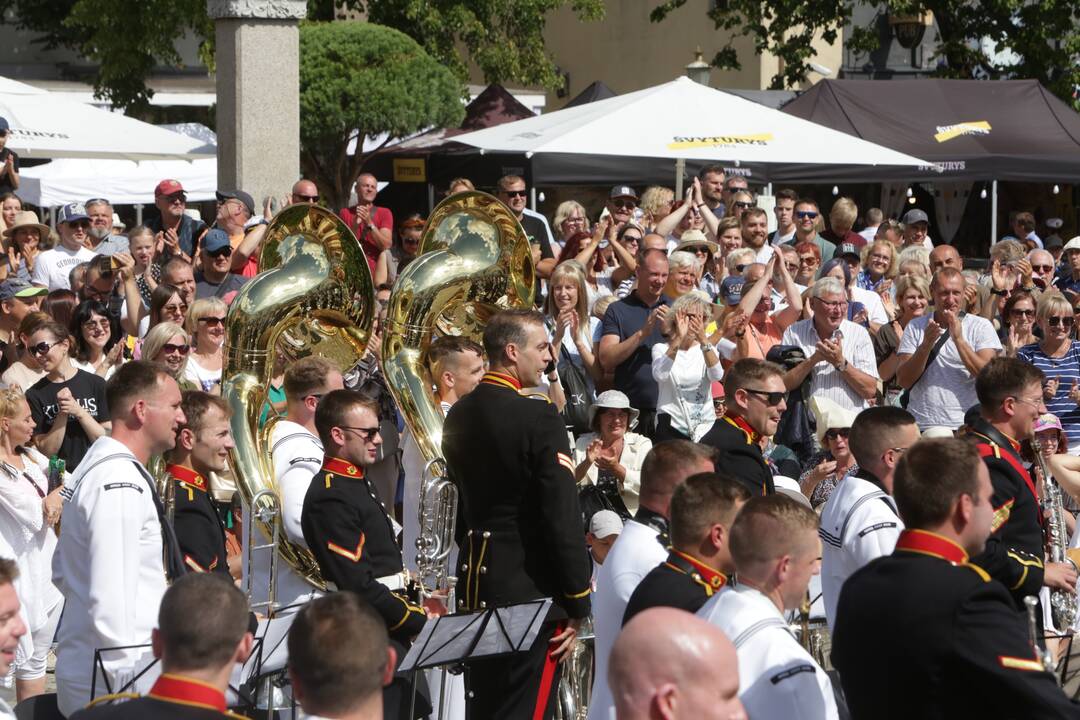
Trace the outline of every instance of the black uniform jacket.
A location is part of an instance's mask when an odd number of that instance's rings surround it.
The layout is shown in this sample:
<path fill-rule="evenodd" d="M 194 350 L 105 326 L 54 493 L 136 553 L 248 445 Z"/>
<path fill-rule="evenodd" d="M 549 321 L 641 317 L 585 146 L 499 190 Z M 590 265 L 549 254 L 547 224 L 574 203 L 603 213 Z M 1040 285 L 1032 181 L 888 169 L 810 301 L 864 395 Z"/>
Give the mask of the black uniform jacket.
<path fill-rule="evenodd" d="M 304 537 L 319 566 L 324 579 L 340 590 L 353 591 L 365 598 L 383 618 L 393 638 L 406 641 L 418 634 L 426 620 L 426 613 L 377 580 L 403 572 L 401 554 L 390 519 L 361 468 L 341 459 L 326 457 L 321 469 L 314 477 L 305 496 L 301 517 L 301 526 Z"/>
<path fill-rule="evenodd" d="M 673 607 L 696 613 L 711 596 L 727 584 L 728 579 L 725 574 L 690 555 L 672 548 L 667 559 L 647 574 L 631 594 L 623 618 L 624 625 L 637 613 L 652 607 Z"/>
<path fill-rule="evenodd" d="M 220 720 L 226 718 L 236 718 L 242 720 L 243 716 L 227 711 L 225 697 L 220 691 L 202 682 L 170 674 L 163 674 L 157 680 L 147 696 L 141 697 L 134 694 L 109 695 L 98 698 L 85 708 L 72 714 L 71 720 L 202 720 Z"/>
<path fill-rule="evenodd" d="M 1080 718 L 1080 705 L 1070 702 L 1036 657 L 1026 623 L 1005 587 L 976 565 L 968 563 L 966 552 L 945 537 L 916 529 L 902 532 L 893 555 L 878 558 L 854 573 L 841 589 L 832 638 L 832 662 L 840 674 L 847 703 L 854 720 L 990 718 L 999 719 Z"/>
<path fill-rule="evenodd" d="M 1044 545 L 1041 512 L 1034 483 L 1019 455 L 1019 444 L 1001 433 L 982 418 L 974 423 L 967 437 L 974 441 L 988 469 L 993 488 L 992 505 L 995 512 L 991 534 L 984 551 L 972 560 L 1011 591 L 1018 607 L 1022 607 L 1023 596 L 1031 595 L 1038 596 L 1044 577 Z"/>
<path fill-rule="evenodd" d="M 460 549 L 457 593 L 460 609 L 468 610 L 519 603 L 550 596 L 554 602 L 550 619 L 585 618 L 590 612 L 590 562 L 581 528 L 581 515 L 566 427 L 552 403 L 522 396 L 515 378 L 490 371 L 475 389 L 452 406 L 445 421 L 442 446 L 450 478 L 459 489 L 458 541 Z"/>
<path fill-rule="evenodd" d="M 187 570 L 197 572 L 219 572 L 231 578 L 228 567 L 225 532 L 219 515 L 209 494 L 207 479 L 192 469 L 174 464 L 167 467 L 168 481 L 173 483 L 174 503 L 173 523 L 175 532 Z"/>
<path fill-rule="evenodd" d="M 720 452 L 716 462 L 716 471 L 730 475 L 744 484 L 752 495 L 763 495 L 772 494 L 775 490 L 772 474 L 762 455 L 761 449 L 757 442 L 759 435 L 740 417 L 728 415 L 721 419 L 716 420 L 710 430 L 700 439 L 701 443 L 712 446 Z"/>

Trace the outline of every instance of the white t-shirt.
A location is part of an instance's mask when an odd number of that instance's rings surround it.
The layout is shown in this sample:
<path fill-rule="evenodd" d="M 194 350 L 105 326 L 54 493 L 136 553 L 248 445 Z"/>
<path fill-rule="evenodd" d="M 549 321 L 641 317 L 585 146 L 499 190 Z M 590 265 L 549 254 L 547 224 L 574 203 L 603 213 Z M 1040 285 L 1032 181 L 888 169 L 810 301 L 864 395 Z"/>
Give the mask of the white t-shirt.
<path fill-rule="evenodd" d="M 880 297 L 876 292 L 856 286 L 850 288 L 853 300 L 862 303 L 866 308 L 868 321 L 876 325 L 882 325 L 886 324 L 890 321 Z"/>
<path fill-rule="evenodd" d="M 188 357 L 183 374 L 183 378 L 188 380 L 199 387 L 204 391 L 208 392 L 212 391 L 214 387 L 221 379 L 222 369 L 212 370 L 205 368 L 197 363 L 193 355 Z"/>
<path fill-rule="evenodd" d="M 957 428 L 962 424 L 965 412 L 978 402 L 975 390 L 975 380 L 964 365 L 954 342 L 949 338 L 910 392 L 908 410 L 915 418 L 921 430 L 935 426 Z M 968 313 L 961 320 L 964 340 L 976 351 L 991 349 L 1000 352 L 1003 347 L 989 320 Z M 902 335 L 897 352 L 898 356 L 913 355 L 923 341 L 927 324 L 933 315 L 925 315 L 910 322 Z"/>
<path fill-rule="evenodd" d="M 92 260 L 98 254 L 82 246 L 74 252 L 61 245 L 57 246 L 40 254 L 35 262 L 31 280 L 34 285 L 45 287 L 50 291 L 61 289 L 70 289 L 69 275 L 73 267 L 82 263 Z"/>

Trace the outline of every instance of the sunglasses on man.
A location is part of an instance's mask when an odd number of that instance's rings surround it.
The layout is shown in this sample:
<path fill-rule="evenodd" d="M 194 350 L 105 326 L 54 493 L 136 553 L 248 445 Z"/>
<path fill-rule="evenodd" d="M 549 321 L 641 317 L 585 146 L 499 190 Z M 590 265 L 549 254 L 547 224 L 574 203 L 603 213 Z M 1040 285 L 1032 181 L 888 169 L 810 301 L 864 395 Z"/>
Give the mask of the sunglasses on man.
<path fill-rule="evenodd" d="M 795 216 L 799 219 L 816 219 L 820 213 L 812 211 L 796 211 Z"/>
<path fill-rule="evenodd" d="M 762 397 L 767 406 L 772 407 L 776 406 L 782 402 L 787 392 L 779 391 L 767 391 L 748 388 L 743 389 L 747 392 Z"/>
<path fill-rule="evenodd" d="M 517 190 L 501 191 L 502 194 L 508 197 L 527 197 L 527 190 L 521 189 L 523 190 Z"/>

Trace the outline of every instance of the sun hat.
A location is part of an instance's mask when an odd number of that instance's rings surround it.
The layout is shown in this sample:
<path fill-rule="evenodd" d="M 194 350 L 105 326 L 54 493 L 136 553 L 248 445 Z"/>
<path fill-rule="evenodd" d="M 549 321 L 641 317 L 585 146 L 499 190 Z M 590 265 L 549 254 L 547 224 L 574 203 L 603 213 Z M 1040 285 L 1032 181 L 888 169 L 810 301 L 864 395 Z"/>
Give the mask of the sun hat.
<path fill-rule="evenodd" d="M 631 407 L 628 397 L 623 393 L 617 390 L 608 390 L 599 394 L 589 409 L 589 426 L 593 427 L 598 411 L 606 408 L 615 409 L 626 409 L 629 413 L 629 418 L 628 427 L 631 429 L 635 427 L 641 411 Z"/>

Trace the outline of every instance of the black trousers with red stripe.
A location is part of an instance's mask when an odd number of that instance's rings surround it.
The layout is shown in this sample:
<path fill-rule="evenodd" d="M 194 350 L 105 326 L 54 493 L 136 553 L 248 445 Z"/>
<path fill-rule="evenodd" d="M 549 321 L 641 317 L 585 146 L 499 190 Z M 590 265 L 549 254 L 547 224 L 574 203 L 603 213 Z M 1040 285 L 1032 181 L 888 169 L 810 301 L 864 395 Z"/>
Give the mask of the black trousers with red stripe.
<path fill-rule="evenodd" d="M 531 649 L 516 654 L 472 661 L 465 669 L 466 720 L 552 720 L 554 713 L 558 685 L 563 665 L 548 659 L 549 641 L 563 625 L 565 621 L 544 623 Z"/>

